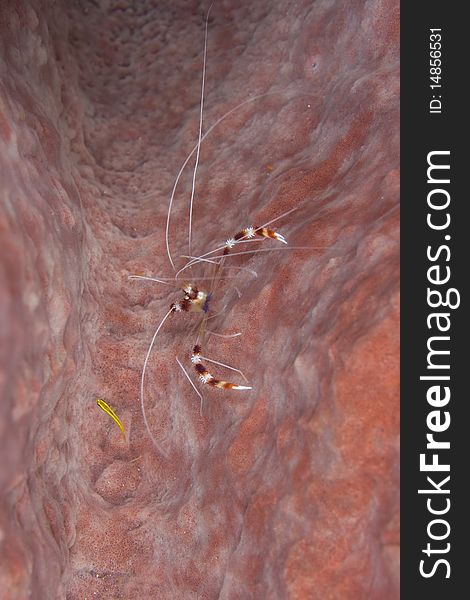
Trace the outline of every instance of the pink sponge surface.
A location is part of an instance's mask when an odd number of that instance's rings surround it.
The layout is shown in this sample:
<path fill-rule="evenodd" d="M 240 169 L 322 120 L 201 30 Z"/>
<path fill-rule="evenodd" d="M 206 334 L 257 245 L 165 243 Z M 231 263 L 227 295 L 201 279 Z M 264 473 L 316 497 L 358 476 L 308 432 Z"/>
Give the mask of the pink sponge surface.
<path fill-rule="evenodd" d="M 141 414 L 139 387 L 143 363 L 153 332 L 172 303 L 183 297 L 180 288 L 127 278 L 131 274 L 173 277 L 164 242 L 168 204 L 175 176 L 197 141 L 205 6 L 195 1 L 7 2 L 0 6 L 0 238 L 0 447 L 0 596 L 6 600 L 82 599 L 371 600 L 398 599 L 399 522 L 398 517 L 398 256 L 398 3 L 394 1 L 220 0 L 214 4 L 209 22 L 204 131 L 240 102 L 262 95 L 229 114 L 202 143 L 195 195 L 192 254 L 200 255 L 221 245 L 244 227 L 271 224 L 288 240 L 288 247 L 272 239 L 236 246 L 231 252 L 256 248 L 274 251 L 226 258 L 226 270 L 210 301 L 210 331 L 204 339 L 203 355 L 243 371 L 252 391 L 218 390 L 199 383 L 190 359 L 197 336 L 198 314 L 171 314 L 159 333 L 146 372 L 144 406 L 154 445 Z M 188 253 L 188 208 L 193 171 L 186 169 L 177 188 L 169 231 L 170 250 L 179 269 Z M 95 403 L 103 397 L 121 418 L 126 436 Z M 201 286 L 213 266 L 198 264 L 184 275 Z M 206 363 L 213 376 L 244 384 L 240 374 Z M 177 357 L 204 398 L 202 417 L 198 397 L 176 361 Z"/>

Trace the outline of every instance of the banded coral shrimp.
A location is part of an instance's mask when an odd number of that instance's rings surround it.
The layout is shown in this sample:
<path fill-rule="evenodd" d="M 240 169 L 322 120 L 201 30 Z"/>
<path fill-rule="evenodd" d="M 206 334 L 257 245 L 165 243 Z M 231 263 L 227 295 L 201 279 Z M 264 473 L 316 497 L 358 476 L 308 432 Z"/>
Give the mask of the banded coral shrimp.
<path fill-rule="evenodd" d="M 276 231 L 276 225 L 300 207 L 294 206 L 259 225 L 240 223 L 228 229 L 226 241 L 215 244 L 213 248 L 199 253 L 193 251 L 195 237 L 193 229 L 193 210 L 196 197 L 196 181 L 202 143 L 216 126 L 229 116 L 250 102 L 254 102 L 269 94 L 253 96 L 235 106 L 217 120 L 205 132 L 203 127 L 208 28 L 211 5 L 205 20 L 203 61 L 198 134 L 197 142 L 183 163 L 175 180 L 169 200 L 165 231 L 166 254 L 174 275 L 167 276 L 131 274 L 128 278 L 166 285 L 180 290 L 181 298 L 176 297 L 156 327 L 146 352 L 140 379 L 140 404 L 145 427 L 155 446 L 161 453 L 165 454 L 153 434 L 147 417 L 146 406 L 146 377 L 157 339 L 166 323 L 177 314 L 197 313 L 194 324 L 189 325 L 192 342 L 184 350 L 189 363 L 186 367 L 180 356 L 175 356 L 175 361 L 199 398 L 201 416 L 204 398 L 198 388 L 199 384 L 223 390 L 244 391 L 252 389 L 242 371 L 226 363 L 208 357 L 207 344 L 210 336 L 226 338 L 237 337 L 242 333 L 225 334 L 208 329 L 208 323 L 226 311 L 227 304 L 214 309 L 218 297 L 228 293 L 233 298 L 235 294 L 240 298 L 242 294 L 235 285 L 227 284 L 237 278 L 236 272 L 248 277 L 257 277 L 257 272 L 242 264 L 232 262 L 237 257 L 251 257 L 257 254 L 277 250 L 299 250 L 312 248 L 303 246 L 287 246 L 287 240 L 283 233 Z M 188 211 L 187 254 L 180 255 L 184 262 L 180 267 L 172 251 L 170 228 L 177 188 L 182 173 L 193 157 L 195 157 Z M 244 382 L 233 383 L 213 373 L 212 366 L 208 367 L 207 363 L 236 373 Z M 257 247 L 264 242 L 269 243 L 280 242 L 282 247 Z"/>

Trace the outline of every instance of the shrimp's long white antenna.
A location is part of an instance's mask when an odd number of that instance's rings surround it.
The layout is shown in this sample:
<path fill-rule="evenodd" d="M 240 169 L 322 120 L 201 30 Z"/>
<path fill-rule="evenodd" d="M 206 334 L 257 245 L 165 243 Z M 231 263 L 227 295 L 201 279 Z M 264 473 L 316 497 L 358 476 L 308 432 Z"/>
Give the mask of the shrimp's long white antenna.
<path fill-rule="evenodd" d="M 232 338 L 237 337 L 242 335 L 241 331 L 233 334 L 223 334 L 217 333 L 213 331 L 207 330 L 207 333 L 214 336 L 224 338 Z"/>
<path fill-rule="evenodd" d="M 129 275 L 127 279 L 134 279 L 155 282 L 172 287 L 181 288 L 181 283 L 174 278 L 157 278 L 148 276 L 134 275 Z M 212 281 L 213 277 L 191 277 L 192 281 Z M 236 278 L 236 276 L 224 276 L 220 279 L 232 279 Z M 257 276 L 256 272 L 252 270 L 247 268 L 242 268 L 245 270 L 253 273 L 256 278 Z M 211 261 L 207 261 L 218 265 L 218 261 L 213 260 Z"/>
<path fill-rule="evenodd" d="M 202 416 L 203 397 L 197 389 L 196 387 L 189 376 L 187 372 L 178 358 L 176 356 L 176 360 L 183 372 L 186 377 L 196 393 L 199 396 L 200 400 L 200 415 Z"/>
<path fill-rule="evenodd" d="M 315 246 L 287 246 L 289 247 L 273 248 L 275 247 L 257 249 L 244 251 L 235 253 L 231 253 L 226 255 L 220 255 L 213 257 L 212 261 L 216 262 L 227 259 L 233 257 L 248 254 L 254 254 L 264 252 L 286 251 L 301 250 L 323 250 L 328 248 L 330 246 L 313 247 Z M 199 257 L 190 256 L 182 255 L 183 258 L 187 258 L 191 259 L 191 263 L 187 265 L 191 266 L 199 262 Z"/>
<path fill-rule="evenodd" d="M 185 255 L 181 255 L 182 258 L 192 259 L 179 270 L 176 272 L 175 279 L 185 270 L 200 262 L 204 262 L 217 263 L 217 259 L 221 257 L 216 256 L 211 259 L 207 259 L 206 257 L 216 253 L 226 248 L 226 244 L 222 245 L 198 257 L 191 256 Z M 254 240 L 245 240 L 251 242 L 260 242 L 264 240 L 252 239 Z M 239 241 L 236 242 L 238 245 Z"/>
<path fill-rule="evenodd" d="M 169 261 L 174 271 L 176 271 L 176 267 L 172 258 L 169 245 L 169 228 L 173 203 L 177 187 L 182 174 L 185 168 L 195 152 L 197 151 L 201 144 L 211 132 L 216 127 L 233 113 L 249 103 L 254 102 L 264 97 L 282 94 L 282 92 L 268 92 L 256 95 L 255 95 L 243 101 L 225 113 L 214 122 L 193 148 L 183 163 L 174 182 L 170 198 L 166 223 L 166 232 L 165 236 L 166 242 L 166 248 Z M 279 219 L 297 210 L 301 206 L 297 206 L 262 226 L 270 224 Z"/>
<path fill-rule="evenodd" d="M 236 372 L 240 374 L 246 382 L 248 382 L 247 378 L 245 376 L 242 371 L 224 363 L 210 359 L 204 356 L 200 356 L 200 359 L 217 365 Z"/>
<path fill-rule="evenodd" d="M 155 439 L 151 431 L 147 418 L 145 409 L 144 394 L 144 387 L 145 375 L 149 358 L 155 342 L 157 336 L 163 325 L 169 316 L 173 312 L 173 308 L 170 308 L 158 326 L 153 336 L 146 355 L 141 375 L 140 391 L 141 409 L 142 414 L 146 428 L 157 450 L 167 458 L 167 454 L 162 450 L 160 446 Z"/>
<path fill-rule="evenodd" d="M 169 245 L 169 228 L 173 203 L 177 187 L 182 174 L 189 161 L 198 148 L 199 144 L 196 144 L 181 166 L 173 186 L 168 209 L 166 225 L 166 233 L 165 237 L 167 254 L 171 265 L 174 271 L 176 271 L 176 267 L 172 258 Z M 223 115 L 208 129 L 201 139 L 201 144 L 215 127 L 232 114 L 242 107 L 263 97 L 276 94 L 278 92 L 267 92 L 269 93 L 259 94 L 247 99 L 238 104 Z"/>
<path fill-rule="evenodd" d="M 260 228 L 266 227 L 279 220 L 294 212 L 302 207 L 302 203 L 301 205 L 296 206 L 289 210 L 276 217 L 259 227 Z"/>
<path fill-rule="evenodd" d="M 203 118 L 204 96 L 206 69 L 207 50 L 208 30 L 208 26 L 209 16 L 213 5 L 212 1 L 207 13 L 205 25 L 204 48 L 203 65 L 201 89 L 200 111 L 199 120 L 199 130 L 197 148 L 195 164 L 193 174 L 192 188 L 190 201 L 189 214 L 188 244 L 189 254 L 191 254 L 192 240 L 192 224 L 193 206 L 197 171 L 199 160 L 200 151 L 202 136 Z"/>
<path fill-rule="evenodd" d="M 191 259 L 186 265 L 176 272 L 175 279 L 178 279 L 179 275 L 185 270 L 198 263 L 205 262 L 212 264 L 220 264 L 220 259 L 219 261 L 220 256 L 216 256 L 211 259 L 205 258 L 208 254 L 212 254 L 221 250 L 225 248 L 225 246 L 222 246 L 203 255 L 199 257 L 191 257 L 187 255 L 181 255 L 182 258 L 186 258 Z M 257 273 L 253 270 L 247 267 L 233 266 L 228 266 L 227 268 L 250 272 L 254 277 L 257 277 Z M 249 241 L 260 241 L 258 240 L 246 240 Z"/>
<path fill-rule="evenodd" d="M 164 285 L 168 285 L 174 287 L 181 287 L 176 283 L 170 283 L 170 280 L 174 282 L 174 278 L 161 278 L 163 279 L 146 276 L 134 275 L 130 275 L 129 274 L 128 279 L 134 279 L 157 282 Z"/>

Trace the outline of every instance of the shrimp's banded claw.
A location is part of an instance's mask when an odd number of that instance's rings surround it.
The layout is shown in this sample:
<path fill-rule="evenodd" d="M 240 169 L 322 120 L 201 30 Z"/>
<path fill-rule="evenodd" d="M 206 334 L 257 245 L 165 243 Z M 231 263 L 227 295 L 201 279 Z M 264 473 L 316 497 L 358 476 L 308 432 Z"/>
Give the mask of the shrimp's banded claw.
<path fill-rule="evenodd" d="M 255 234 L 262 237 L 270 238 L 275 239 L 285 244 L 287 244 L 285 237 L 281 234 L 273 230 L 266 227 L 259 227 L 255 228 Z"/>
<path fill-rule="evenodd" d="M 285 244 L 287 244 L 285 237 L 281 234 L 264 226 L 262 227 L 248 227 L 240 231 L 226 241 L 224 248 L 223 254 L 227 255 L 232 248 L 237 244 L 235 243 L 245 240 L 251 240 L 257 236 L 267 238 L 275 239 Z"/>
<path fill-rule="evenodd" d="M 211 375 L 202 362 L 201 354 L 202 350 L 200 345 L 195 345 L 191 356 L 191 360 L 194 365 L 198 378 L 201 383 L 222 389 L 245 390 L 253 389 L 251 386 L 244 386 L 221 380 L 215 378 Z"/>

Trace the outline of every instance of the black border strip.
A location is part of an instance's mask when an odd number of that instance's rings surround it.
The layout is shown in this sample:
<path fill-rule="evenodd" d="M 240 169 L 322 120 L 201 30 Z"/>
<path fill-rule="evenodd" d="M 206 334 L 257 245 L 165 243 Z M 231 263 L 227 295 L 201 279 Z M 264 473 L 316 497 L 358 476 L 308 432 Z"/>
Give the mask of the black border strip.
<path fill-rule="evenodd" d="M 401 3 L 401 202 L 402 206 L 401 237 L 402 300 L 401 309 L 401 426 L 402 432 L 401 455 L 402 464 L 401 499 L 401 598 L 460 598 L 466 596 L 467 557 L 468 521 L 464 512 L 469 503 L 466 491 L 470 442 L 469 395 L 463 384 L 468 354 L 466 338 L 470 331 L 465 314 L 470 274 L 470 229 L 466 215 L 470 199 L 463 182 L 469 169 L 465 164 L 470 153 L 464 146 L 470 127 L 464 104 L 467 103 L 464 90 L 468 79 L 468 26 L 462 13 L 465 4 L 430 1 Z M 431 29 L 441 29 L 441 88 L 431 89 L 430 61 L 438 55 L 430 56 Z M 427 287 L 445 292 L 454 287 L 460 295 L 460 307 L 453 309 L 444 307 L 430 308 L 427 295 Z M 450 449 L 431 450 L 426 448 L 429 426 L 444 424 L 448 417 L 451 425 L 444 431 L 435 434 L 433 439 L 450 442 Z M 452 394 L 447 404 L 430 406 L 426 390 L 436 385 L 441 392 L 446 384 Z M 450 465 L 450 471 L 425 472 L 420 470 L 420 456 L 424 453 L 429 464 L 435 452 L 439 463 Z M 428 159 L 450 165 L 449 183 L 435 183 L 435 179 L 446 179 L 444 170 L 431 171 L 431 182 L 427 181 Z M 432 336 L 448 336 L 450 340 L 433 340 L 430 347 L 449 350 L 451 354 L 429 357 L 427 344 Z M 451 323 L 448 332 L 437 331 L 437 318 L 430 317 L 431 329 L 427 320 L 432 312 L 448 313 L 449 317 L 442 317 L 439 324 Z M 431 193 L 431 201 L 446 203 L 447 193 L 451 200 L 445 210 L 433 210 L 428 205 L 428 195 L 432 189 L 443 190 Z M 449 212 L 449 227 L 441 230 L 433 229 L 427 223 L 427 215 L 443 224 Z M 448 283 L 430 284 L 429 275 L 442 277 L 450 272 Z M 442 101 L 441 112 L 430 113 L 430 100 Z M 450 492 L 418 494 L 418 489 L 435 489 L 436 485 Z M 449 376 L 451 380 L 420 380 L 420 376 Z M 436 365 L 450 365 L 449 369 L 429 369 L 428 358 Z M 429 505 L 434 511 L 450 509 L 442 515 L 430 514 Z M 422 571 L 434 574 L 427 578 L 420 575 L 420 563 L 423 559 Z M 435 151 L 449 151 L 449 155 L 428 155 Z M 450 529 L 442 522 L 429 523 L 436 519 L 447 521 Z M 443 536 L 443 540 L 432 540 L 429 531 L 436 537 Z M 428 272 L 429 268 L 437 265 L 438 269 Z M 438 102 L 434 102 L 433 108 L 438 111 Z M 433 479 L 434 485 L 427 480 L 427 475 Z"/>

